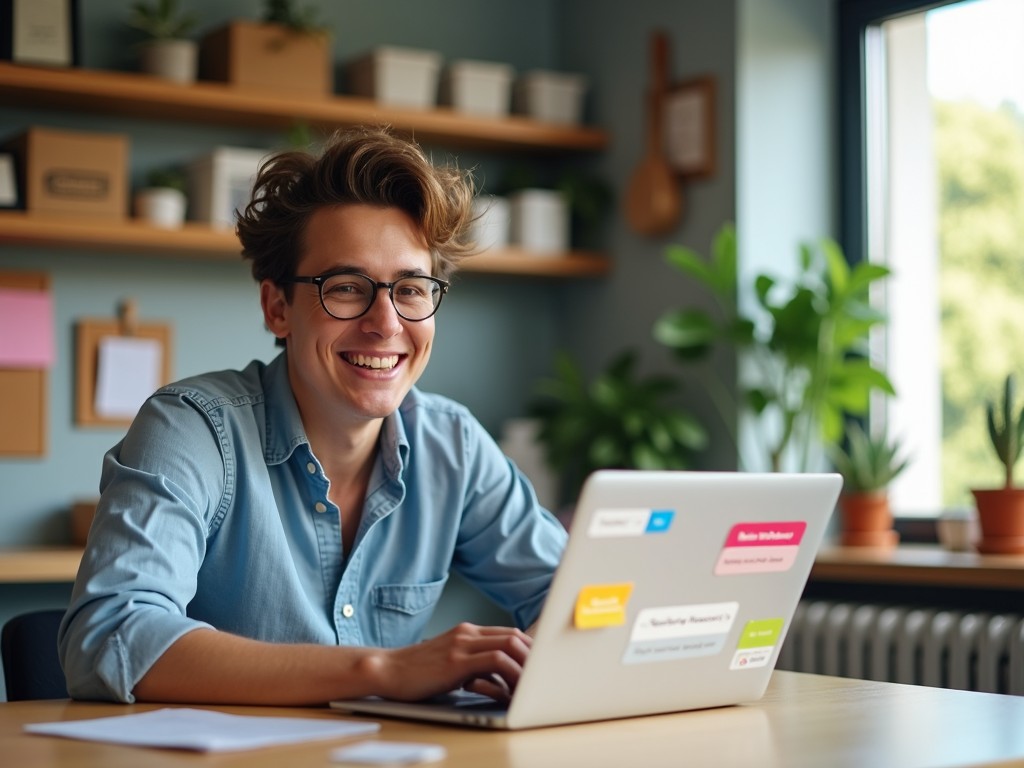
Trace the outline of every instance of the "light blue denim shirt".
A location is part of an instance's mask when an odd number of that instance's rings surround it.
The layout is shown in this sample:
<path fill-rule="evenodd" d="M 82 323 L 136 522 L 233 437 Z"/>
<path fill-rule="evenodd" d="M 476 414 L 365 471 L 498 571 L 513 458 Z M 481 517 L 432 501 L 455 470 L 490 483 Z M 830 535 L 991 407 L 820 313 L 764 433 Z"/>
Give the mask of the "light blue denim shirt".
<path fill-rule="evenodd" d="M 173 642 L 193 629 L 206 626 L 264 641 L 396 647 L 419 641 L 452 568 L 510 613 L 521 629 L 536 621 L 565 542 L 565 529 L 539 504 L 529 483 L 466 408 L 446 398 L 413 390 L 385 423 L 354 547 L 342 542 L 338 508 L 327 499 L 329 483 L 309 446 L 288 381 L 285 352 L 269 364 L 254 362 L 241 371 L 225 371 L 188 379 L 161 389 L 142 408 L 124 439 L 105 455 L 101 479 L 101 498 L 59 638 L 61 659 L 72 697 L 133 702 L 132 688 Z"/>

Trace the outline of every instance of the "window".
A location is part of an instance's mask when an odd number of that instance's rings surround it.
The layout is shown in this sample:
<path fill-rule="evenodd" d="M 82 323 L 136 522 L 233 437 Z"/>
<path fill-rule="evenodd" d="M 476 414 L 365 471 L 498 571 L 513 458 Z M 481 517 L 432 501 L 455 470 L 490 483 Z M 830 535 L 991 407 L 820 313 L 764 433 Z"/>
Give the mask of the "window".
<path fill-rule="evenodd" d="M 1024 393 L 1024 76 L 1024 50 L 1018 42 L 1024 31 L 1024 3 L 1019 0 L 969 0 L 941 3 L 869 0 L 849 0 L 840 5 L 843 205 L 843 241 L 850 256 L 888 264 L 894 273 L 879 298 L 890 318 L 884 334 L 872 343 L 897 389 L 897 399 L 879 400 L 871 419 L 885 419 L 891 433 L 902 439 L 913 462 L 891 488 L 891 502 L 898 515 L 931 515 L 948 508 L 972 506 L 969 488 L 1001 486 L 1001 472 L 988 440 L 984 419 L 984 401 L 998 397 L 1006 373 L 1015 372 L 1020 393 Z"/>

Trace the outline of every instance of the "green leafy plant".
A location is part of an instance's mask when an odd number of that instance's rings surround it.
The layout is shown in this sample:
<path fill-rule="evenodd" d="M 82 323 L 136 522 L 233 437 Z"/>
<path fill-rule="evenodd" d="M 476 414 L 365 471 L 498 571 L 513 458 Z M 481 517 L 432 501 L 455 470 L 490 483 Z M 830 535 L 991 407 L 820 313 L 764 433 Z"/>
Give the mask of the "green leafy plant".
<path fill-rule="evenodd" d="M 155 168 L 149 171 L 146 175 L 146 186 L 152 188 L 169 188 L 177 190 L 183 193 L 186 191 L 187 183 L 187 175 L 181 168 L 169 166 Z"/>
<path fill-rule="evenodd" d="M 757 274 L 750 287 L 756 304 L 750 315 L 740 311 L 736 232 L 730 224 L 717 232 L 709 260 L 682 246 L 671 247 L 665 255 L 669 264 L 707 289 L 717 302 L 717 313 L 692 308 L 667 312 L 655 323 L 654 337 L 674 351 L 682 362 L 706 357 L 717 345 L 725 345 L 748 357 L 753 369 L 752 380 L 737 384 L 738 403 L 727 398 L 730 388 L 716 381 L 708 385 L 715 402 L 731 424 L 727 411 L 743 406 L 758 418 L 775 420 L 778 430 L 761 429 L 771 469 L 778 471 L 791 448 L 800 471 L 809 469 L 812 444 L 820 439 L 825 446 L 836 443 L 842 438 L 845 415 L 866 415 L 872 390 L 895 394 L 890 380 L 867 359 L 868 332 L 886 319 L 869 304 L 869 287 L 889 274 L 888 268 L 865 262 L 850 267 L 837 243 L 825 238 L 815 245 L 802 244 L 799 251 L 799 273 L 789 286 L 766 274 Z"/>
<path fill-rule="evenodd" d="M 834 467 L 844 478 L 844 493 L 869 493 L 883 490 L 909 465 L 909 459 L 902 455 L 900 441 L 889 438 L 886 430 L 873 434 L 863 428 L 859 421 L 851 421 L 846 431 L 846 445 L 838 444 L 828 446 L 828 453 Z"/>
<path fill-rule="evenodd" d="M 688 466 L 693 454 L 707 444 L 707 436 L 702 426 L 690 415 L 666 400 L 676 389 L 676 382 L 668 377 L 652 376 L 641 379 L 635 372 L 636 354 L 628 349 L 615 358 L 606 370 L 588 383 L 573 359 L 563 353 L 556 358 L 554 377 L 540 381 L 537 397 L 529 404 L 529 415 L 541 421 L 538 438 L 544 449 L 548 464 L 561 476 L 563 501 L 574 501 L 583 481 L 590 472 L 603 468 L 654 469 L 681 469 Z"/>
<path fill-rule="evenodd" d="M 179 11 L 178 0 L 158 0 L 148 3 L 140 1 L 132 3 L 128 24 L 144 33 L 149 37 L 156 40 L 165 40 L 182 39 L 195 28 L 199 21 L 198 15 Z"/>
<path fill-rule="evenodd" d="M 312 6 L 299 7 L 295 0 L 266 0 L 263 18 L 264 22 L 281 24 L 289 28 L 293 31 L 301 34 L 326 35 L 330 33 L 330 27 L 318 19 L 318 11 L 316 7 Z"/>
<path fill-rule="evenodd" d="M 989 437 L 992 445 L 1004 469 L 1004 488 L 1009 489 L 1014 488 L 1014 469 L 1024 446 L 1024 408 L 1015 413 L 1015 378 L 1010 374 L 1005 378 L 1002 400 L 998 403 L 990 401 L 986 404 L 986 418 Z M 999 414 L 997 420 L 997 407 Z"/>

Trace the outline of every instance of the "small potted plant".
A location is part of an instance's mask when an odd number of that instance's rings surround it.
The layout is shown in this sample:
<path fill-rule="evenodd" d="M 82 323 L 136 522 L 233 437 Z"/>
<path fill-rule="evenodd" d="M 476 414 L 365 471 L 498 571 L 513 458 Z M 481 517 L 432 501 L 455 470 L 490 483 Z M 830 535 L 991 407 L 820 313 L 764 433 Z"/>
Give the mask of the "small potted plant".
<path fill-rule="evenodd" d="M 152 170 L 147 174 L 145 186 L 136 193 L 134 201 L 136 216 L 154 226 L 166 229 L 180 228 L 184 223 L 187 206 L 187 200 L 185 192 L 186 176 L 183 171 L 175 167 L 165 167 Z"/>
<path fill-rule="evenodd" d="M 899 441 L 890 439 L 885 430 L 872 435 L 856 421 L 851 421 L 847 430 L 845 444 L 833 444 L 828 447 L 828 455 L 834 467 L 844 478 L 844 488 L 839 500 L 840 522 L 840 543 L 844 546 L 892 547 L 898 543 L 899 535 L 893 528 L 893 520 L 888 499 L 888 485 L 907 467 L 909 460 L 902 455 Z"/>
<path fill-rule="evenodd" d="M 1015 380 L 1011 373 L 1004 381 L 1002 401 L 997 403 L 989 401 L 986 406 L 986 420 L 990 442 L 1002 466 L 1004 479 L 1002 487 L 993 489 L 970 489 L 976 504 L 981 537 L 976 546 L 979 552 L 987 554 L 1015 554 L 1024 553 L 1024 489 L 1016 487 L 1014 481 L 1014 468 L 1020 457 L 1024 443 L 1024 408 L 1018 410 L 1015 401 Z"/>
<path fill-rule="evenodd" d="M 616 357 L 606 369 L 589 382 L 569 356 L 562 354 L 557 358 L 555 376 L 540 383 L 537 396 L 529 405 L 529 415 L 540 422 L 537 438 L 544 450 L 547 462 L 561 479 L 561 503 L 574 504 L 584 479 L 593 471 L 604 468 L 637 469 L 686 469 L 694 454 L 707 444 L 707 436 L 703 427 L 688 413 L 667 400 L 675 388 L 675 381 L 666 377 L 639 377 L 635 371 L 636 354 L 628 349 Z"/>
<path fill-rule="evenodd" d="M 147 39 L 140 47 L 140 68 L 143 72 L 176 82 L 188 84 L 196 80 L 198 60 L 198 43 L 186 37 L 198 23 L 198 15 L 181 11 L 177 0 L 154 0 L 150 3 L 139 0 L 132 4 L 128 24 L 146 35 Z"/>

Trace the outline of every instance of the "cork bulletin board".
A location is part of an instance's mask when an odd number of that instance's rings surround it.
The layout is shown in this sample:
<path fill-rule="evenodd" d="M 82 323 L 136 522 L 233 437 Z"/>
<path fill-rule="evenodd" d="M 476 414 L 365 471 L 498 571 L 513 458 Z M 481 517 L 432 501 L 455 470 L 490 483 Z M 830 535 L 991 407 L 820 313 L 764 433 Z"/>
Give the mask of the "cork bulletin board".
<path fill-rule="evenodd" d="M 160 323 L 143 323 L 138 321 L 134 302 L 129 301 L 124 303 L 117 318 L 80 320 L 76 325 L 75 341 L 76 373 L 75 390 L 76 394 L 75 413 L 76 425 L 90 427 L 127 427 L 132 422 L 133 415 L 110 415 L 98 406 L 103 360 L 103 344 L 110 339 L 132 339 L 147 340 L 158 345 L 158 368 L 156 386 L 162 386 L 171 380 L 170 354 L 172 338 L 170 325 Z M 132 375 L 132 370 L 118 370 L 111 375 L 117 376 Z"/>
<path fill-rule="evenodd" d="M 46 454 L 47 415 L 48 372 L 45 367 L 0 367 L 0 457 L 38 457 Z M 48 273 L 31 271 L 0 271 L 0 287 L 20 291 L 50 293 L 50 279 Z"/>

